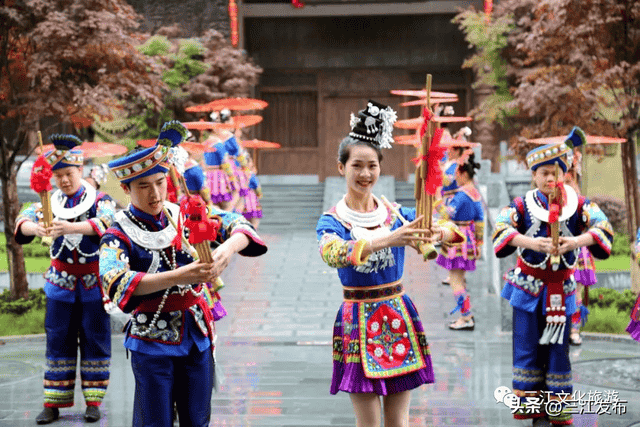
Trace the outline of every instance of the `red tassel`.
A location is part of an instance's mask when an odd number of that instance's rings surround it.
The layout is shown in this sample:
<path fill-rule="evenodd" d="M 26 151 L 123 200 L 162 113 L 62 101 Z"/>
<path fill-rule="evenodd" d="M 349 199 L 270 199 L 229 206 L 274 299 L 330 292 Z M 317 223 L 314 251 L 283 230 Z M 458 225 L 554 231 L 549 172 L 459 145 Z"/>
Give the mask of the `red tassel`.
<path fill-rule="evenodd" d="M 44 157 L 45 156 L 40 155 L 36 160 L 33 165 L 30 180 L 30 185 L 31 189 L 37 193 L 47 192 L 52 190 L 52 187 L 50 181 L 53 175 L 51 166 Z"/>
<path fill-rule="evenodd" d="M 292 6 L 296 8 L 300 8 L 304 7 L 304 3 L 302 1 L 298 0 L 292 0 Z"/>
<path fill-rule="evenodd" d="M 443 172 L 440 164 L 440 160 L 444 155 L 447 149 L 448 148 L 440 144 L 443 133 L 443 128 L 437 128 L 434 133 L 433 139 L 429 148 L 427 161 L 428 165 L 427 177 L 425 181 L 425 190 L 427 194 L 435 195 L 438 187 L 442 186 Z"/>

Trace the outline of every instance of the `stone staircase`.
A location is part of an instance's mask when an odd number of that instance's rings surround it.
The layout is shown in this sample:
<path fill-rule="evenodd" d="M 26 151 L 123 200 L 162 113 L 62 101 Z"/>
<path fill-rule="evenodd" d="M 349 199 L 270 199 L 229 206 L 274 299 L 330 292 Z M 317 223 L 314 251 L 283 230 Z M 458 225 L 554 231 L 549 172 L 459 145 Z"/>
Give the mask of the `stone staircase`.
<path fill-rule="evenodd" d="M 292 183 L 285 180 L 280 182 L 274 179 L 264 182 L 260 177 L 263 196 L 261 200 L 263 215 L 259 228 L 268 231 L 286 228 L 315 230 L 317 222 L 322 213 L 324 187 L 324 183 Z"/>
<path fill-rule="evenodd" d="M 414 190 L 414 183 L 406 181 L 399 181 L 395 180 L 395 201 L 404 207 L 408 207 L 410 208 L 415 207 Z"/>

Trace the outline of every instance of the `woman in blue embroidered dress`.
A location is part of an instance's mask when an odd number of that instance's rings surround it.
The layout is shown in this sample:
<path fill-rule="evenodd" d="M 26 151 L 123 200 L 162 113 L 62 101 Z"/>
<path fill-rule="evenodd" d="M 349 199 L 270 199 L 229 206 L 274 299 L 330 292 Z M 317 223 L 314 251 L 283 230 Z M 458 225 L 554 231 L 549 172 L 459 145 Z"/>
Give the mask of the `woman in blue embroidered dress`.
<path fill-rule="evenodd" d="M 640 295 L 638 295 L 636 302 L 630 314 L 630 322 L 626 330 L 630 334 L 632 338 L 639 342 L 640 342 Z M 640 227 L 637 232 L 636 239 L 635 252 L 636 262 L 640 263 Z"/>
<path fill-rule="evenodd" d="M 352 132 L 340 144 L 338 169 L 346 179 L 347 193 L 340 202 L 321 217 L 316 228 L 322 258 L 329 265 L 338 269 L 338 275 L 344 287 L 344 301 L 337 315 L 333 337 L 333 376 L 330 391 L 332 395 L 341 390 L 350 393 L 358 427 L 380 425 L 381 405 L 384 409 L 384 426 L 408 426 L 410 390 L 423 384 L 434 383 L 434 378 L 429 349 L 417 311 L 411 299 L 404 293 L 401 283 L 404 264 L 404 247 L 432 241 L 427 237 L 418 237 L 415 233 L 426 232 L 440 240 L 452 240 L 455 227 L 446 228 L 435 227 L 429 231 L 416 229 L 415 209 L 386 206 L 370 192 L 379 177 L 381 154 L 379 146 L 388 146 L 395 113 L 390 108 L 370 101 L 366 110 L 361 111 L 358 118 L 352 117 Z M 404 226 L 398 216 L 398 212 L 408 223 Z"/>
<path fill-rule="evenodd" d="M 465 275 L 466 271 L 475 271 L 475 261 L 479 256 L 483 238 L 484 228 L 484 215 L 482 207 L 480 194 L 473 184 L 474 171 L 481 166 L 475 162 L 474 152 L 469 149 L 457 161 L 457 167 L 455 171 L 455 177 L 458 187 L 452 195 L 447 199 L 446 204 L 440 205 L 440 211 L 443 218 L 454 222 L 465 235 L 464 241 L 457 243 L 446 243 L 442 245 L 441 252 L 436 260 L 437 264 L 449 270 L 451 287 L 457 304 L 452 313 L 460 310 L 461 316 L 455 321 L 449 324 L 449 328 L 453 330 L 473 330 L 476 325 L 471 311 L 470 299 L 467 292 Z"/>

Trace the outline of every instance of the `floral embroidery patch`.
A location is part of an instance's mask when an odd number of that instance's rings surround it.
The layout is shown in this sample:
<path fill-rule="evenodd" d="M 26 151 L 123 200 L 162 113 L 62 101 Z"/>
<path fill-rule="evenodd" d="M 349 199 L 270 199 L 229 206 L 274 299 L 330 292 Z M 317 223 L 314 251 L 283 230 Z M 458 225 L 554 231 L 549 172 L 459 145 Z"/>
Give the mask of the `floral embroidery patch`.
<path fill-rule="evenodd" d="M 360 348 L 366 378 L 388 378 L 406 374 L 421 369 L 426 366 L 412 322 L 406 322 L 410 318 L 402 297 L 379 302 L 359 304 Z"/>

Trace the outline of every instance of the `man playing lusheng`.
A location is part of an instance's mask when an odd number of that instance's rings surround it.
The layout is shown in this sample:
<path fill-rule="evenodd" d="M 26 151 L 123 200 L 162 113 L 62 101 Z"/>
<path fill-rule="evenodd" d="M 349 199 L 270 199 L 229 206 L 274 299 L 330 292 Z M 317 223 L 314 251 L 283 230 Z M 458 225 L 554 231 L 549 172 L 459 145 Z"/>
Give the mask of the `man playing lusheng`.
<path fill-rule="evenodd" d="M 42 215 L 42 204 L 35 203 L 22 212 L 16 221 L 15 238 L 19 244 L 27 244 L 37 236 L 48 236 L 54 239 L 50 248 L 51 264 L 45 275 L 47 303 L 45 320 L 47 365 L 44 376 L 44 409 L 36 418 L 37 424 L 48 424 L 59 418 L 59 408 L 73 406 L 78 346 L 80 349 L 80 371 L 83 393 L 87 407 L 84 417 L 89 422 L 99 421 L 101 415 L 99 409 L 109 381 L 109 369 L 111 350 L 111 340 L 109 315 L 105 312 L 98 274 L 98 255 L 100 238 L 112 222 L 116 204 L 109 196 L 101 192 L 82 179 L 83 156 L 81 151 L 74 148 L 83 142 L 73 135 L 53 135 L 50 139 L 56 147 L 43 155 L 50 165 L 58 190 L 51 195 L 51 209 L 54 216 L 53 222 L 46 228 L 38 220 Z"/>
<path fill-rule="evenodd" d="M 171 148 L 184 140 L 187 131 L 178 121 L 164 124 L 156 146 L 132 153 L 108 164 L 131 199 L 131 205 L 117 213 L 113 225 L 102 238 L 100 252 L 100 273 L 105 291 L 123 311 L 133 315 L 126 328 L 124 345 L 131 353 L 131 362 L 136 384 L 133 415 L 133 427 L 151 426 L 172 427 L 173 401 L 177 405 L 179 423 L 186 426 L 200 427 L 209 426 L 214 369 L 213 348 L 215 334 L 213 317 L 205 299 L 203 283 L 214 281 L 228 264 L 231 256 L 236 252 L 248 256 L 257 256 L 266 252 L 266 247 L 249 224 L 241 216 L 222 211 L 215 212 L 223 221 L 217 240 L 220 244 L 212 255 L 213 263 L 196 262 L 184 247 L 179 247 L 177 243 L 180 239 L 166 214 L 178 219 L 178 206 L 166 202 L 168 159 L 172 154 Z"/>
<path fill-rule="evenodd" d="M 534 418 L 534 426 L 550 422 L 555 425 L 572 425 L 572 416 L 558 401 L 573 393 L 568 346 L 571 316 L 576 310 L 576 283 L 573 275 L 580 247 L 587 246 L 596 258 L 604 259 L 609 256 L 613 238 L 613 230 L 605 215 L 597 206 L 582 196 L 578 196 L 571 187 L 562 185 L 562 178 L 572 160 L 572 150 L 585 142 L 585 134 L 575 127 L 564 143 L 546 145 L 531 151 L 527 156 L 527 163 L 531 170 L 536 188 L 517 198 L 498 215 L 493 241 L 496 255 L 501 258 L 518 251 L 517 266 L 505 274 L 505 285 L 501 294 L 513 307 L 513 391 L 523 402 L 542 401 L 541 409 L 532 411 L 523 406 L 513 414 L 516 419 Z M 558 246 L 554 247 L 551 229 L 558 226 Z M 551 198 L 556 189 L 561 197 Z M 556 164 L 561 170 L 556 180 Z"/>

